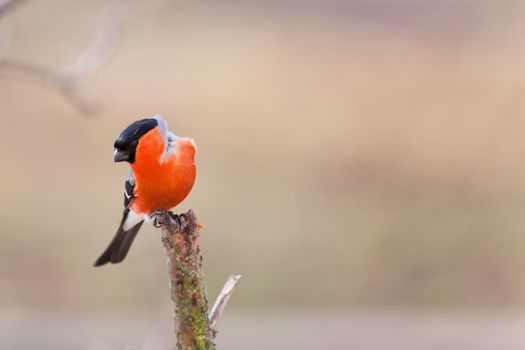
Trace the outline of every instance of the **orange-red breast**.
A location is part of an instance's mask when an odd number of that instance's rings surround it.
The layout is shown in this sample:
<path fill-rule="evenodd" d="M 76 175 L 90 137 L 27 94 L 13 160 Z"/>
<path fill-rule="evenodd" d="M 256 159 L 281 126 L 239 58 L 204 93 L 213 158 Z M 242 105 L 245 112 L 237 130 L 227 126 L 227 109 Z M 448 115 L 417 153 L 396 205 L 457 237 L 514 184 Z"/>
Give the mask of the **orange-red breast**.
<path fill-rule="evenodd" d="M 192 189 L 196 175 L 195 155 L 197 147 L 191 138 L 177 136 L 168 130 L 166 121 L 160 115 L 153 118 L 138 120 L 127 127 L 115 141 L 114 162 L 127 161 L 131 168 L 125 183 L 124 200 L 124 210 L 121 223 L 113 239 L 105 251 L 95 262 L 95 266 L 103 265 L 109 262 L 118 263 L 124 259 L 134 239 L 145 219 L 156 210 L 169 210 L 183 201 Z"/>

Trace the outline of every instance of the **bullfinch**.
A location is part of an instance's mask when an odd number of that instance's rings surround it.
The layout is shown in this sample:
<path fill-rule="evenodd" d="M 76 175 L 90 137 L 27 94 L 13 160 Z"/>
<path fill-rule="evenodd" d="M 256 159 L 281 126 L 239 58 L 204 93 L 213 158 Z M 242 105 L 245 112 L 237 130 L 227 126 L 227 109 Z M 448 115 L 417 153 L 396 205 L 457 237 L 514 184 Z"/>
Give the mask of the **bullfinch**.
<path fill-rule="evenodd" d="M 184 200 L 193 187 L 196 175 L 196 166 L 195 162 L 196 146 L 191 138 L 177 136 L 168 130 L 167 122 L 161 117 L 157 115 L 152 118 L 139 120 L 125 128 L 114 143 L 114 162 L 127 162 L 131 165 L 125 183 L 123 216 L 119 227 L 113 239 L 94 265 L 99 266 L 109 263 L 119 263 L 124 259 L 133 241 L 145 220 L 149 220 L 149 215 L 158 210 L 170 210 Z"/>

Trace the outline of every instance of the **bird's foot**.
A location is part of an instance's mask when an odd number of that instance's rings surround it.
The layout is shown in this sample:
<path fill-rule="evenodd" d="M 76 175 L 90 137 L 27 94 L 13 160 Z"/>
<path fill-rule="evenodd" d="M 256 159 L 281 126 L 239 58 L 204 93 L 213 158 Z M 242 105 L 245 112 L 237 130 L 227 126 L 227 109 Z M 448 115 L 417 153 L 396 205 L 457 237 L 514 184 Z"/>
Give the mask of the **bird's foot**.
<path fill-rule="evenodd" d="M 149 213 L 150 218 L 152 221 L 154 227 L 159 228 L 167 226 L 170 222 L 170 213 L 167 211 L 161 210 L 157 210 L 150 214 Z"/>
<path fill-rule="evenodd" d="M 167 227 L 171 225 L 175 225 L 179 230 L 182 226 L 182 220 L 183 214 L 179 215 L 173 213 L 173 212 L 161 210 L 157 210 L 152 213 L 149 216 L 152 221 L 154 227 L 158 228 Z"/>

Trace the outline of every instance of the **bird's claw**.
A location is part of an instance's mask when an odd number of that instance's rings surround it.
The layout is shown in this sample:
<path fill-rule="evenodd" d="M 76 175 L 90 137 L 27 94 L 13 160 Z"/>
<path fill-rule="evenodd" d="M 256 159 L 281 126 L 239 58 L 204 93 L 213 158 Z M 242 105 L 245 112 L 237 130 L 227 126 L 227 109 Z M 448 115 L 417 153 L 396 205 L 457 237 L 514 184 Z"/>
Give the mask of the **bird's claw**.
<path fill-rule="evenodd" d="M 181 228 L 183 223 L 182 219 L 184 214 L 177 215 L 172 212 L 161 210 L 157 210 L 149 215 L 154 227 L 158 228 L 167 227 L 171 225 L 176 225 L 175 227 Z"/>
<path fill-rule="evenodd" d="M 170 213 L 166 211 L 161 210 L 157 210 L 150 214 L 150 218 L 152 219 L 153 225 L 154 227 L 159 228 L 164 227 L 168 225 L 170 221 Z"/>

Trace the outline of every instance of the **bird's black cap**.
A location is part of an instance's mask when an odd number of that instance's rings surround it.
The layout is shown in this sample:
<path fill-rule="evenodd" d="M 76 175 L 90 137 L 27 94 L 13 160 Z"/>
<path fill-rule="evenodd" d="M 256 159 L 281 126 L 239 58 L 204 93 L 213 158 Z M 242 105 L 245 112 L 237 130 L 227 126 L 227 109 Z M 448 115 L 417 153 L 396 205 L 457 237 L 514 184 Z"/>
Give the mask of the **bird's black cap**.
<path fill-rule="evenodd" d="M 117 139 L 114 144 L 115 151 L 114 158 L 114 162 L 126 161 L 130 163 L 134 163 L 137 144 L 140 138 L 149 131 L 158 126 L 157 120 L 153 118 L 149 118 L 136 121 L 123 130 Z"/>

